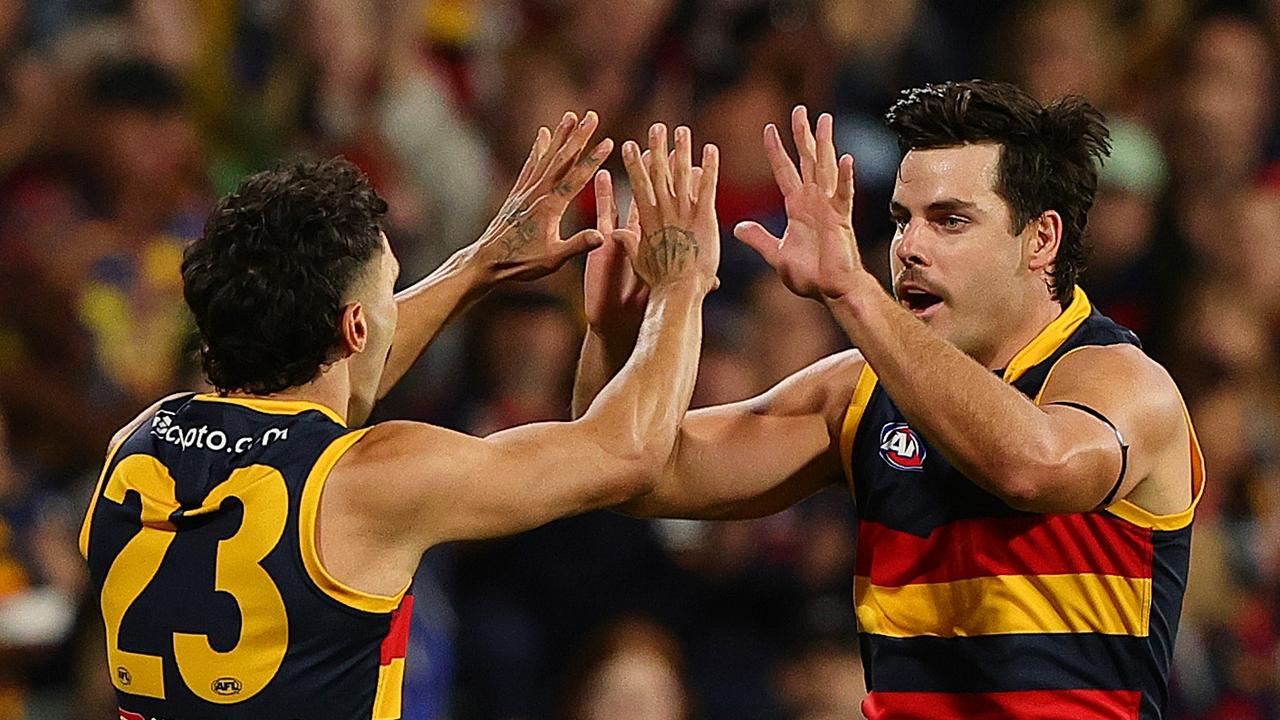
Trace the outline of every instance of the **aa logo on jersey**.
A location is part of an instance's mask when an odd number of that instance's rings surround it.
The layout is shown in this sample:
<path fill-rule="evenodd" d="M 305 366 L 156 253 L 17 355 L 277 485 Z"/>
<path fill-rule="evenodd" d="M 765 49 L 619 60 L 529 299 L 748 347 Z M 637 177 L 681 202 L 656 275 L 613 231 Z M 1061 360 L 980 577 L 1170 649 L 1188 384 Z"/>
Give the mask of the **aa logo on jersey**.
<path fill-rule="evenodd" d="M 890 466 L 900 470 L 918 472 L 922 472 L 926 453 L 925 447 L 916 434 L 906 423 L 890 423 L 883 426 L 880 435 L 880 455 Z"/>

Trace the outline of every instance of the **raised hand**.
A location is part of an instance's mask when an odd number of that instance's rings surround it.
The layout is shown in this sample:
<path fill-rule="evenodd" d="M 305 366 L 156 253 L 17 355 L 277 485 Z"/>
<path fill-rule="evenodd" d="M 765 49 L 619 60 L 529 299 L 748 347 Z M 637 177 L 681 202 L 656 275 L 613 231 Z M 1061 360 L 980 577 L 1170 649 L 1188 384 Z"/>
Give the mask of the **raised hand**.
<path fill-rule="evenodd" d="M 564 240 L 560 235 L 560 222 L 569 203 L 582 189 L 612 150 L 613 142 L 606 138 L 586 152 L 587 144 L 599 124 L 596 113 L 589 110 L 580 121 L 574 113 L 566 113 L 554 133 L 542 127 L 515 184 L 498 213 L 477 243 L 478 250 L 502 278 L 529 280 L 547 275 L 560 267 L 571 257 L 600 246 L 604 239 L 599 229 L 586 229 Z"/>
<path fill-rule="evenodd" d="M 714 206 L 719 166 L 718 148 L 713 144 L 704 145 L 700 169 L 692 165 L 692 135 L 687 127 L 676 128 L 674 153 L 668 155 L 667 127 L 659 122 L 649 129 L 649 152 L 644 157 L 635 141 L 624 142 L 623 159 L 633 190 L 633 201 L 639 220 L 639 233 L 631 229 L 614 230 L 613 234 L 625 247 L 636 275 L 651 289 L 688 279 L 705 282 L 708 290 L 715 288 L 720 255 L 718 222 Z"/>
<path fill-rule="evenodd" d="M 741 222 L 735 228 L 735 236 L 758 252 L 777 272 L 788 289 L 799 295 L 819 300 L 840 297 L 851 290 L 862 265 L 852 225 L 854 189 L 853 157 L 847 154 L 837 160 L 832 134 L 832 117 L 826 113 L 817 118 L 816 135 L 811 131 L 806 107 L 800 105 L 791 113 L 792 129 L 800 160 L 799 171 L 787 154 L 776 126 L 770 124 L 765 127 L 764 143 L 776 181 L 784 197 L 788 223 L 782 238 L 775 237 L 756 222 Z"/>
<path fill-rule="evenodd" d="M 602 169 L 595 176 L 595 193 L 597 216 L 597 229 L 604 238 L 604 245 L 587 256 L 584 280 L 585 309 L 590 328 L 603 337 L 625 341 L 629 347 L 641 322 L 648 297 L 648 288 L 635 273 L 621 240 L 613 235 L 620 221 L 610 173 Z M 638 206 L 632 201 L 624 228 L 638 237 L 640 233 Z"/>

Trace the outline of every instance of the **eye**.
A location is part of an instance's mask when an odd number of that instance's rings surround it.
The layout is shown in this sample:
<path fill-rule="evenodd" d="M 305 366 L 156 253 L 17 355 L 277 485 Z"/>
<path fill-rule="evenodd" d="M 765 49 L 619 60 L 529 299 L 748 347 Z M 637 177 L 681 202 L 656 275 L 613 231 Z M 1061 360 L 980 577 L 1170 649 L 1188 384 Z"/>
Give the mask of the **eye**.
<path fill-rule="evenodd" d="M 949 215 L 943 221 L 943 227 L 948 230 L 960 230 L 969 223 L 969 219 L 955 215 Z"/>
<path fill-rule="evenodd" d="M 909 221 L 907 218 L 899 217 L 894 217 L 893 221 L 898 232 L 900 232 L 904 230 Z"/>

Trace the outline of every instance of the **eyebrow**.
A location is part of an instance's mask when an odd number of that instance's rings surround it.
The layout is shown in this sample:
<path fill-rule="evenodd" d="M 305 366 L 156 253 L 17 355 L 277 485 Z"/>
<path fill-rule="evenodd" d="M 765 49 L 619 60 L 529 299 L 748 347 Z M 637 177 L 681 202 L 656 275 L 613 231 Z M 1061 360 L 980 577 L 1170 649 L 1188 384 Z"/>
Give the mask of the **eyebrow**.
<path fill-rule="evenodd" d="M 950 213 L 975 210 L 979 207 L 975 203 L 954 198 L 946 198 L 929 204 L 926 208 L 926 212 L 939 212 Z M 890 200 L 890 215 L 911 215 L 910 210 L 895 200 Z"/>

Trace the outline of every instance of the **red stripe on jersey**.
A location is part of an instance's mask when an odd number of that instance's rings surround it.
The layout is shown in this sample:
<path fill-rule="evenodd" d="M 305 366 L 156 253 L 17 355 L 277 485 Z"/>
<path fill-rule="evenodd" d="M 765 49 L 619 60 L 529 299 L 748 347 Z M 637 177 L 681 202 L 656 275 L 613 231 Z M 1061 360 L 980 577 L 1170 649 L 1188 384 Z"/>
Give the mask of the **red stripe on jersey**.
<path fill-rule="evenodd" d="M 1011 718 L 1034 718 L 1041 720 L 1136 720 L 1140 711 L 1141 692 L 1135 691 L 1068 690 L 1028 691 L 955 694 L 951 693 L 873 692 L 863 701 L 862 710 L 868 719 L 889 718 L 896 720 L 1004 720 Z"/>
<path fill-rule="evenodd" d="M 381 645 L 380 665 L 389 665 L 392 660 L 405 657 L 409 638 L 413 605 L 413 598 L 412 594 L 405 594 L 398 608 L 392 613 L 389 630 Z"/>
<path fill-rule="evenodd" d="M 999 575 L 1074 574 L 1086 573 L 1141 578 L 1151 578 L 1153 554 L 1150 531 L 1100 513 L 965 519 L 935 528 L 925 539 L 869 520 L 860 521 L 856 572 L 878 586 L 901 586 L 916 583 L 936 583 Z"/>

